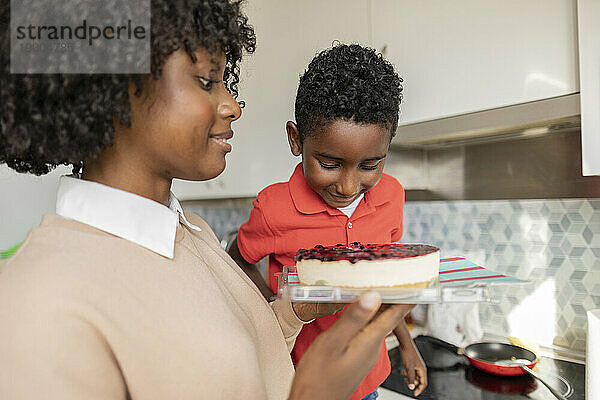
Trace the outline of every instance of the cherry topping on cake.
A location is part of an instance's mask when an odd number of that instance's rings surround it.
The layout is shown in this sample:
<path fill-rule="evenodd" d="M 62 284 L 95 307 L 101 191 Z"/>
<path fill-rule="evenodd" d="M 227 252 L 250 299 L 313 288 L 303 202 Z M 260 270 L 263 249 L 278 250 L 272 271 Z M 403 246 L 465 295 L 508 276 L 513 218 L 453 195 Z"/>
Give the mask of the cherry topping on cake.
<path fill-rule="evenodd" d="M 299 249 L 294 258 L 296 262 L 303 260 L 316 259 L 324 262 L 345 260 L 354 263 L 364 260 L 403 258 L 421 256 L 435 252 L 440 249 L 434 246 L 419 244 L 386 244 L 382 245 L 374 244 L 366 244 L 364 245 L 359 242 L 353 242 L 347 245 L 338 244 L 334 246 L 327 246 L 317 245 L 312 249 Z"/>

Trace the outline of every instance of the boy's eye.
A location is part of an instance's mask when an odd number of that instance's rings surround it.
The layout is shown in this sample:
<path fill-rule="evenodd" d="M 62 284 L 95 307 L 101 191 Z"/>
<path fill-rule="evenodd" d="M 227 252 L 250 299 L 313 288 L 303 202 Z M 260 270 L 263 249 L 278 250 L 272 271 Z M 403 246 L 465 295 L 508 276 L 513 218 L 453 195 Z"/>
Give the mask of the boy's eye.
<path fill-rule="evenodd" d="M 201 76 L 197 76 L 197 79 L 201 87 L 205 90 L 211 90 L 214 84 L 221 82 L 205 78 Z"/>
<path fill-rule="evenodd" d="M 363 165 L 360 167 L 364 170 L 376 170 L 379 165 L 379 163 L 372 165 Z"/>
<path fill-rule="evenodd" d="M 319 161 L 320 166 L 327 169 L 334 169 L 338 167 L 338 165 L 337 164 L 333 164 L 322 162 L 324 161 Z"/>

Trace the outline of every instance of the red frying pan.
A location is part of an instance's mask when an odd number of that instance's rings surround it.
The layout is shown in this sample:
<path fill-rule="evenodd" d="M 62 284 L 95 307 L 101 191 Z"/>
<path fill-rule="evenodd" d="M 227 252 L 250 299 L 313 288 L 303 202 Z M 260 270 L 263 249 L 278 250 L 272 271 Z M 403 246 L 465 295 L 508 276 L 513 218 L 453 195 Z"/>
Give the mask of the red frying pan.
<path fill-rule="evenodd" d="M 433 337 L 427 336 L 427 340 L 458 354 L 463 355 L 467 358 L 473 367 L 492 374 L 508 376 L 522 375 L 527 373 L 540 381 L 559 399 L 566 399 L 563 395 L 559 393 L 547 383 L 535 372 L 532 369 L 539 361 L 536 355 L 531 351 L 522 347 L 506 343 L 486 342 L 471 344 L 463 349 L 442 340 Z M 561 381 L 567 385 L 567 392 L 571 392 L 570 385 L 565 380 L 559 377 Z"/>
<path fill-rule="evenodd" d="M 464 355 L 474 367 L 486 372 L 498 375 L 522 375 L 527 372 L 521 368 L 521 364 L 530 369 L 536 365 L 538 360 L 535 354 L 531 351 L 521 347 L 510 344 L 491 342 L 485 342 L 472 344 L 463 349 L 452 344 L 433 337 L 426 337 L 430 341 L 460 355 Z"/>

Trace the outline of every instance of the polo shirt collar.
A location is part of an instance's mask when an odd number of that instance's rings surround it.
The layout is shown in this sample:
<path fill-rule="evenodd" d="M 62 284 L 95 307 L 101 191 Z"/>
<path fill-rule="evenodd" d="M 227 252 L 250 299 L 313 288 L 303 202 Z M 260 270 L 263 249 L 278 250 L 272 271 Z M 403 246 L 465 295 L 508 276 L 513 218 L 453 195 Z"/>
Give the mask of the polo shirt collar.
<path fill-rule="evenodd" d="M 315 214 L 323 212 L 327 212 L 331 215 L 344 215 L 341 211 L 328 205 L 309 185 L 306 180 L 303 173 L 302 161 L 296 167 L 289 181 L 289 188 L 291 197 L 295 207 L 300 212 L 304 214 Z M 375 207 L 386 203 L 390 201 L 390 196 L 386 196 L 385 189 L 380 184 L 381 180 L 375 186 L 365 193 L 364 202 L 361 202 L 352 216 L 352 220 L 375 211 Z"/>
<path fill-rule="evenodd" d="M 314 214 L 327 211 L 332 208 L 328 206 L 318 194 L 310 187 L 305 178 L 303 172 L 302 163 L 299 163 L 296 167 L 289 181 L 289 189 L 294 205 L 299 212 L 306 214 Z"/>
<path fill-rule="evenodd" d="M 202 230 L 188 221 L 179 202 L 171 192 L 169 199 L 169 207 L 144 197 L 132 193 L 94 182 L 80 179 L 74 176 L 64 176 L 60 178 L 57 196 L 56 214 L 62 217 L 78 221 L 135 243 L 172 260 L 174 253 L 176 230 L 180 219 L 193 230 Z"/>
<path fill-rule="evenodd" d="M 391 196 L 386 192 L 386 188 L 382 183 L 383 173 L 382 177 L 375 186 L 365 193 L 365 202 L 374 206 L 380 206 L 387 203 L 391 202 Z"/>

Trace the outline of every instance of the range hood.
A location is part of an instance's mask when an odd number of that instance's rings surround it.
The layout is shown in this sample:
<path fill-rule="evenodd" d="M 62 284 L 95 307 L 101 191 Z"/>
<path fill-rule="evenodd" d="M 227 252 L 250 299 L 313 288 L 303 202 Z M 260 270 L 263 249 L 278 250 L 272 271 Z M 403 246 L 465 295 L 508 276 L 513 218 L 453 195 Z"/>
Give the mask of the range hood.
<path fill-rule="evenodd" d="M 579 129 L 581 125 L 579 93 L 568 95 L 477 112 L 423 122 L 399 126 L 392 142 L 393 146 L 401 147 L 430 149 L 477 143 L 483 143 L 544 135 L 556 132 L 562 132 Z"/>

